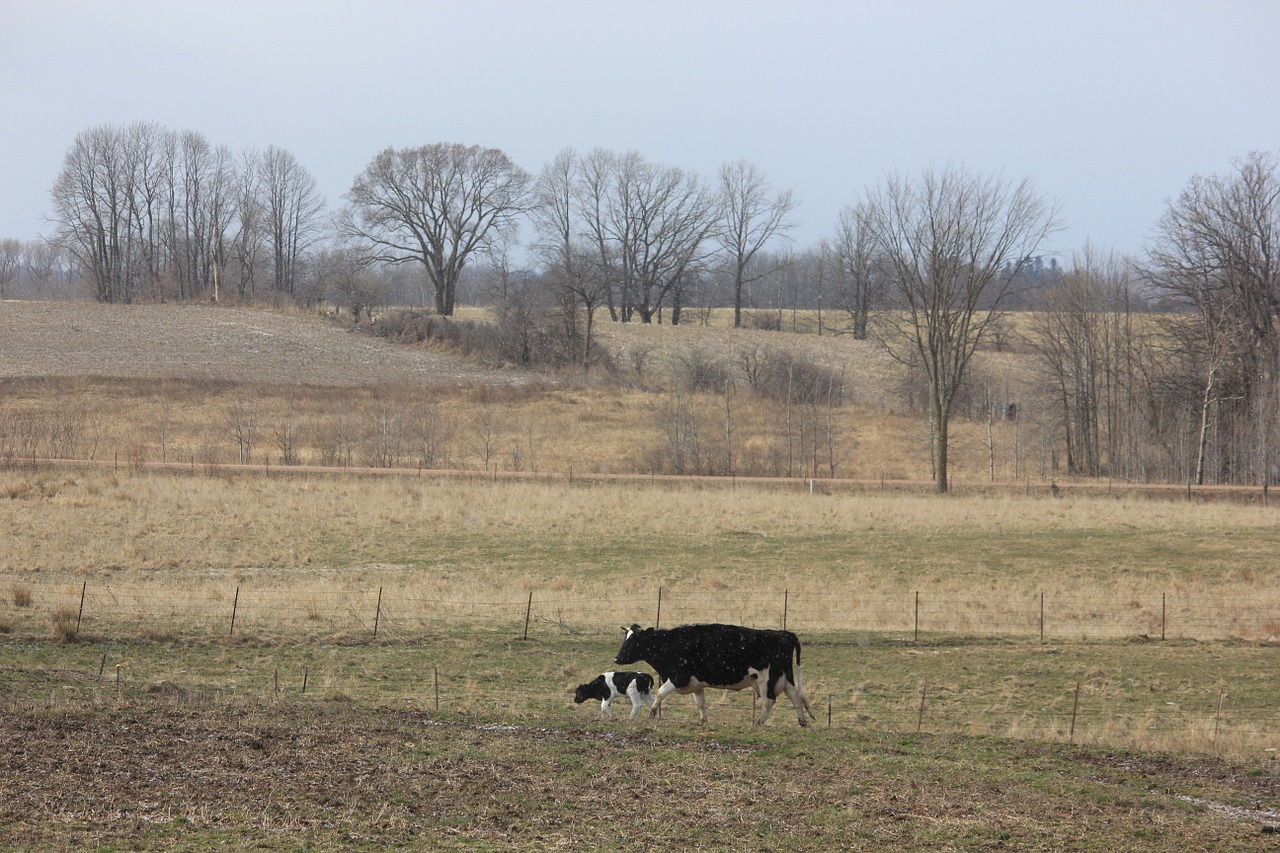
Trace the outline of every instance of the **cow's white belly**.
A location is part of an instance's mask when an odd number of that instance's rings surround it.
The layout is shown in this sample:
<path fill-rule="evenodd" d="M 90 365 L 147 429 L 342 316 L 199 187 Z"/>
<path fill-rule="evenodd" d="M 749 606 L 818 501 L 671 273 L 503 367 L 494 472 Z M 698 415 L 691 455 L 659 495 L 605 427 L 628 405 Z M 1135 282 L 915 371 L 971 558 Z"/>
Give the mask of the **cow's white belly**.
<path fill-rule="evenodd" d="M 695 677 L 691 677 L 689 683 L 685 686 L 676 690 L 677 693 L 684 694 L 692 693 L 709 688 L 737 691 L 750 688 L 754 689 L 759 684 L 767 681 L 768 668 L 761 670 L 749 668 L 746 677 L 734 684 L 714 684 L 700 680 Z"/>

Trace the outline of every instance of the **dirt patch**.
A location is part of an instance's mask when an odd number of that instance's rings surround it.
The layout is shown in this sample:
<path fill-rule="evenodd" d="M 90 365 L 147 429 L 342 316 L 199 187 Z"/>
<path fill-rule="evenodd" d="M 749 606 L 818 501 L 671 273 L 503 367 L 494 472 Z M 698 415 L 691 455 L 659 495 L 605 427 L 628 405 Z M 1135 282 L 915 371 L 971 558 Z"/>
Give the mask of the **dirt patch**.
<path fill-rule="evenodd" d="M 474 725 L 439 722 L 422 713 L 290 705 L 273 708 L 189 706 L 161 702 L 145 708 L 0 714 L 0 847 L 17 843 L 25 849 L 67 845 L 80 849 L 130 840 L 130 849 L 157 848 L 194 831 L 208 838 L 228 837 L 259 847 L 296 849 L 302 838 L 327 849 L 415 842 L 427 849 L 464 837 L 468 842 L 539 850 L 569 844 L 575 828 L 599 821 L 630 824 L 614 832 L 619 841 L 642 842 L 647 830 L 630 817 L 641 793 L 606 777 L 590 781 L 568 761 L 562 778 L 547 775 L 558 754 L 576 755 L 644 749 L 647 741 L 672 747 L 645 729 L 630 733 L 554 729 L 523 725 Z"/>
<path fill-rule="evenodd" d="M 282 849 L 613 849 L 633 845 L 810 850 L 1055 849 L 1271 849 L 1275 831 L 1234 805 L 1230 814 L 1211 805 L 1257 795 L 1271 803 L 1275 785 L 1261 785 L 1209 760 L 1171 760 L 1117 773 L 1111 759 L 1057 748 L 991 741 L 974 753 L 963 739 L 933 738 L 918 742 L 890 735 L 824 747 L 818 730 L 788 748 L 756 738 L 722 739 L 703 729 L 686 733 L 630 724 L 584 728 L 446 718 L 420 711 L 364 708 L 344 703 L 250 705 L 237 702 L 195 705 L 159 700 L 119 707 L 7 708 L 0 715 L 0 849 Z"/>
<path fill-rule="evenodd" d="M 93 303 L 0 301 L 0 377 L 60 377 L 159 378 L 294 385 L 361 386 L 510 384 L 523 380 L 519 374 L 488 369 L 462 358 L 396 344 L 351 332 L 320 320 L 273 311 L 186 304 L 138 305 L 122 306 Z"/>

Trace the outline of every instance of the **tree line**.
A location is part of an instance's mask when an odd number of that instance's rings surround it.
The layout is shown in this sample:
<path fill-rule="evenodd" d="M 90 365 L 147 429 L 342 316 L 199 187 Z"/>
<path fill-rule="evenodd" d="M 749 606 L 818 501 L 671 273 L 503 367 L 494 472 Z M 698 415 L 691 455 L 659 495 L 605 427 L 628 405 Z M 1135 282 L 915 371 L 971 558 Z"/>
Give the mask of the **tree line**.
<path fill-rule="evenodd" d="M 937 488 L 946 491 L 950 419 L 969 410 L 975 384 L 974 356 L 981 348 L 1023 347 L 1034 354 L 1044 379 L 1040 410 L 1072 473 L 1140 480 L 1177 478 L 1189 482 L 1268 482 L 1277 475 L 1272 435 L 1280 405 L 1277 388 L 1280 214 L 1276 156 L 1253 152 L 1221 174 L 1194 177 L 1168 205 L 1142 258 L 1124 258 L 1087 244 L 1063 265 L 1043 252 L 1060 221 L 1056 206 L 1030 184 L 950 166 L 909 176 L 890 174 L 842 210 L 828 238 L 799 249 L 790 239 L 797 199 L 748 162 L 726 162 L 713 177 L 650 161 L 637 152 L 563 150 L 535 176 L 497 149 L 445 142 L 379 152 L 354 178 L 340 208 L 328 212 L 313 177 L 291 153 L 271 146 L 234 153 L 199 134 L 141 123 L 90 128 L 75 137 L 53 186 L 53 234 L 37 242 L 0 241 L 0 295 L 60 295 L 85 282 L 98 300 L 280 299 L 340 305 L 358 320 L 382 304 L 430 305 L 436 318 L 451 318 L 460 300 L 495 305 L 506 357 L 529 365 L 551 350 L 555 362 L 591 369 L 601 356 L 592 336 L 596 320 L 677 324 L 704 320 L 713 307 L 732 307 L 735 324 L 784 329 L 800 310 L 817 311 L 818 329 L 877 342 L 920 381 L 919 406 L 927 413 Z M 1011 309 L 1030 309 L 1030 330 L 1014 340 L 1006 317 Z"/>

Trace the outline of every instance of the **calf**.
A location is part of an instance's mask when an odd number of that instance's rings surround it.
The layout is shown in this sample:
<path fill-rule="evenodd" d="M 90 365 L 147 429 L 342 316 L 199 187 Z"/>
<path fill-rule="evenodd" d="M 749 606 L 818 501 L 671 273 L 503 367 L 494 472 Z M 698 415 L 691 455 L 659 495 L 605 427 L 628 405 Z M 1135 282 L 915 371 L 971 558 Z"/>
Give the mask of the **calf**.
<path fill-rule="evenodd" d="M 580 685 L 576 688 L 574 702 L 580 704 L 590 699 L 600 700 L 602 717 L 607 719 L 612 716 L 610 706 L 613 700 L 624 694 L 630 698 L 632 705 L 632 711 L 629 719 L 634 719 L 642 706 L 651 707 L 654 703 L 652 689 L 654 681 L 652 676 L 641 672 L 618 671 L 603 673 L 590 682 Z"/>
<path fill-rule="evenodd" d="M 792 665 L 799 666 L 801 646 L 798 637 L 790 631 L 753 629 L 734 625 L 710 624 L 686 625 L 671 629 L 642 628 L 635 624 L 625 629 L 626 637 L 614 662 L 623 664 L 646 661 L 660 674 L 661 684 L 650 714 L 656 716 L 664 699 L 672 693 L 692 693 L 699 708 L 701 722 L 707 722 L 704 688 L 710 687 L 729 690 L 753 689 L 759 692 L 760 682 L 764 684 L 762 712 L 755 725 L 763 725 L 769 717 L 775 699 L 782 692 L 791 699 L 802 727 L 807 725 L 806 712 L 811 719 L 813 715 Z"/>

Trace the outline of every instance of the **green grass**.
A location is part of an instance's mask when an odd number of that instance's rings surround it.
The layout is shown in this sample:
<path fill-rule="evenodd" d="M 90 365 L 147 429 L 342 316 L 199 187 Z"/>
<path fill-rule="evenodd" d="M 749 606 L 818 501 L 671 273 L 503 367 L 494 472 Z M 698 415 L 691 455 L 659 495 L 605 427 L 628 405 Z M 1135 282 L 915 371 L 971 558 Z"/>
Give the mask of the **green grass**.
<path fill-rule="evenodd" d="M 821 728 L 998 736 L 1037 740 L 1267 757 L 1278 733 L 1274 717 L 1280 693 L 1273 679 L 1274 648 L 1249 643 L 1126 641 L 1042 644 L 1034 641 L 925 635 L 918 643 L 881 635 L 807 634 L 804 639 L 803 679 Z M 516 625 L 510 630 L 457 630 L 393 642 L 297 640 L 255 637 L 161 642 L 134 641 L 61 643 L 0 638 L 7 666 L 0 668 L 0 690 L 10 701 L 33 707 L 124 704 L 166 698 L 197 702 L 238 699 L 261 704 L 287 700 L 338 700 L 363 705 L 436 710 L 438 682 L 440 710 L 543 720 L 558 726 L 593 722 L 599 709 L 570 703 L 572 687 L 611 667 L 621 633 L 561 634 L 537 627 L 528 641 Z M 750 693 L 711 693 L 711 723 L 718 728 L 748 729 L 754 713 Z M 680 727 L 697 721 L 692 701 L 676 696 L 667 705 L 667 721 Z M 770 728 L 795 727 L 789 702 L 775 707 Z"/>

